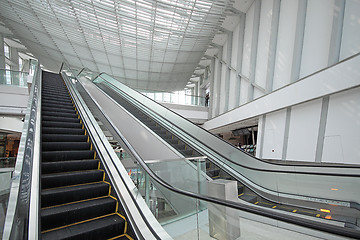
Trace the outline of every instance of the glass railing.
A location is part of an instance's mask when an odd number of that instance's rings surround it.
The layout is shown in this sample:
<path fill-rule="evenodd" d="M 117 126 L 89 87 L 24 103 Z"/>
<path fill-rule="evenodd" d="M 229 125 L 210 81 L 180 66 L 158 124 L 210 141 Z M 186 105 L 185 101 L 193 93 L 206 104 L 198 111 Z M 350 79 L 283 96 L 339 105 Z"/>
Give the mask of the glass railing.
<path fill-rule="evenodd" d="M 16 71 L 5 69 L 0 69 L 0 85 L 7 85 L 23 87 L 27 87 L 27 78 L 29 74 L 28 72 L 24 72 Z"/>
<path fill-rule="evenodd" d="M 40 94 L 41 84 L 40 80 L 41 71 L 38 64 L 35 69 L 32 81 L 32 88 L 31 90 L 23 128 L 15 167 L 12 177 L 12 181 L 10 191 L 9 202 L 5 222 L 3 234 L 3 239 L 31 239 L 38 234 L 38 213 L 36 211 L 39 201 L 39 191 L 31 191 L 31 189 L 39 189 L 39 176 L 38 172 L 39 168 L 40 134 L 40 111 L 38 111 L 40 103 Z M 32 209 L 36 212 L 30 210 Z"/>
<path fill-rule="evenodd" d="M 140 92 L 144 95 L 158 102 L 165 103 L 177 104 L 182 105 L 206 106 L 207 106 L 208 103 L 206 103 L 205 97 L 193 95 L 186 94 L 184 91 L 170 92 L 164 92 L 147 90 L 135 89 Z"/>

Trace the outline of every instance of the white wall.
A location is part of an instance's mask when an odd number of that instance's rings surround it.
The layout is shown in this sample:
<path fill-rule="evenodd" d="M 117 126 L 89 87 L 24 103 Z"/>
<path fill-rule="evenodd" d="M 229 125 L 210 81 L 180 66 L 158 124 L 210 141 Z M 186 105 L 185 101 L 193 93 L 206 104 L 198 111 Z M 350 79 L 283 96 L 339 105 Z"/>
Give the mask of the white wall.
<path fill-rule="evenodd" d="M 307 2 L 306 18 L 302 53 L 302 57 L 300 73 L 300 78 L 304 77 L 310 74 L 328 66 L 329 54 L 332 29 L 334 6 L 334 0 L 311 0 Z"/>
<path fill-rule="evenodd" d="M 220 105 L 220 111 L 214 112 L 211 119 L 203 124 L 206 129 L 221 129 L 234 123 L 241 125 L 241 121 L 260 117 L 265 128 L 259 128 L 259 135 L 263 134 L 261 150 L 263 158 L 284 159 L 299 161 L 327 161 L 352 162 L 358 159 L 357 147 L 360 136 L 350 136 L 352 130 L 358 123 L 356 117 L 346 118 L 343 128 L 336 128 L 333 117 L 341 108 L 336 106 L 335 95 L 342 91 L 349 99 L 340 99 L 338 105 L 345 104 L 352 107 L 353 115 L 357 114 L 358 97 L 354 94 L 347 95 L 347 91 L 360 86 L 359 62 L 360 42 L 360 0 L 294 0 L 280 1 L 276 0 L 260 1 L 254 0 L 240 22 L 218 53 L 217 59 L 224 59 L 223 63 L 216 66 L 213 75 L 216 83 L 222 87 L 213 95 L 225 100 L 212 103 L 215 108 Z M 231 51 L 231 69 L 226 65 Z M 335 130 L 339 132 L 337 137 L 328 133 Z M 224 74 L 224 67 L 227 71 L 231 74 Z M 344 143 L 348 149 L 344 150 Z M 346 136 L 347 140 L 342 140 Z M 337 152 L 338 156 L 333 151 Z"/>
<path fill-rule="evenodd" d="M 286 1 L 281 1 L 280 12 L 281 12 L 279 22 L 277 43 L 275 64 L 274 71 L 273 81 L 273 85 L 272 89 L 275 90 L 288 84 L 291 82 L 292 67 L 294 54 L 292 50 L 295 46 L 295 42 L 298 10 L 298 0 L 288 0 Z"/>
<path fill-rule="evenodd" d="M 266 88 L 266 82 L 268 71 L 268 66 L 269 62 L 268 59 L 270 52 L 270 38 L 272 33 L 271 30 L 273 14 L 272 9 L 274 0 L 261 1 L 260 23 L 259 28 L 258 45 L 256 62 L 255 83 L 264 89 Z M 261 95 L 261 91 L 256 94 L 256 97 L 254 93 L 254 99 Z"/>
<path fill-rule="evenodd" d="M 342 60 L 355 54 L 360 52 L 360 0 L 347 0 L 345 5 L 345 9 L 343 26 L 343 30 L 341 43 L 340 60 Z"/>
<path fill-rule="evenodd" d="M 250 78 L 250 74 L 251 74 L 250 70 L 251 60 L 251 52 L 253 41 L 252 42 L 253 36 L 253 31 L 255 4 L 251 4 L 253 5 L 251 6 L 246 14 L 245 25 L 244 38 L 243 55 L 242 64 L 242 68 L 241 72 L 245 77 Z"/>
<path fill-rule="evenodd" d="M 23 122 L 21 121 L 21 117 L 16 117 L 0 116 L 0 130 L 14 132 L 22 132 L 23 126 Z"/>
<path fill-rule="evenodd" d="M 283 152 L 283 147 L 285 127 L 286 115 L 286 110 L 281 110 L 276 112 L 267 114 L 266 116 L 265 129 L 263 143 L 263 153 L 262 158 L 269 159 L 281 159 Z"/>
<path fill-rule="evenodd" d="M 14 86 L 1 85 L 0 88 L 0 114 L 25 114 L 25 111 L 27 107 L 28 99 L 29 96 L 27 88 Z"/>
<path fill-rule="evenodd" d="M 310 102 L 294 106 L 291 108 L 291 112 L 289 126 L 289 130 L 287 142 L 287 149 L 286 160 L 316 161 L 315 160 L 320 119 L 322 100 L 318 99 Z"/>
<path fill-rule="evenodd" d="M 351 90 L 330 96 L 329 106 L 326 125 L 322 162 L 358 163 L 360 163 L 360 110 L 360 88 L 356 88 Z"/>

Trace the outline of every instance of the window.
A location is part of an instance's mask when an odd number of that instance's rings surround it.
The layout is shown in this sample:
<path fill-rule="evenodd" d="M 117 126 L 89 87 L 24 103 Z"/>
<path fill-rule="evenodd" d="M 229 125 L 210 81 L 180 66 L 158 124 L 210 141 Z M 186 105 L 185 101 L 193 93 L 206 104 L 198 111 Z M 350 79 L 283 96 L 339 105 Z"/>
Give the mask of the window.
<path fill-rule="evenodd" d="M 4 44 L 4 53 L 6 58 L 10 59 L 10 48 L 5 42 Z"/>
<path fill-rule="evenodd" d="M 19 71 L 22 71 L 23 67 L 23 60 L 20 56 L 19 58 Z"/>
<path fill-rule="evenodd" d="M 11 85 L 11 78 L 10 65 L 6 64 L 5 63 L 6 75 L 5 73 L 6 84 Z"/>

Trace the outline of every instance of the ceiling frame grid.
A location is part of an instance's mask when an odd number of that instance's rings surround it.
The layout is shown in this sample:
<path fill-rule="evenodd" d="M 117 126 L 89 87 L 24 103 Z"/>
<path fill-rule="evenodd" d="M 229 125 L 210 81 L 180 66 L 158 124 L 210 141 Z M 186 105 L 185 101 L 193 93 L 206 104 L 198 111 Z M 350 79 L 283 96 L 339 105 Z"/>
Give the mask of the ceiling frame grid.
<path fill-rule="evenodd" d="M 225 18 L 226 11 L 233 6 L 235 0 L 38 0 L 34 1 L 22 0 L 3 0 L 9 6 L 18 14 L 15 16 L 4 13 L 5 9 L 0 11 L 1 18 L 13 28 L 17 38 L 29 45 L 28 48 L 35 56 L 39 55 L 44 59 L 52 59 L 52 65 L 60 66 L 62 61 L 69 63 L 74 68 L 90 67 L 97 72 L 104 71 L 130 86 L 163 90 L 180 90 L 184 88 Z M 29 33 L 22 34 L 23 28 L 18 25 L 24 25 Z M 46 68 L 47 61 L 43 62 Z M 31 35 L 34 39 L 29 39 Z"/>

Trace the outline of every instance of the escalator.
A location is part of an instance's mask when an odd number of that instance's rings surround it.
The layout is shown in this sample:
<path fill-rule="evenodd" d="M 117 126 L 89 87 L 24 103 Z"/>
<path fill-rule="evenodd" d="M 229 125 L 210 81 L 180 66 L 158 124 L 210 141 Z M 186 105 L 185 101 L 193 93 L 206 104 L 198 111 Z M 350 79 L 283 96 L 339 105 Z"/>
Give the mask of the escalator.
<path fill-rule="evenodd" d="M 304 205 L 300 202 L 282 202 L 277 200 L 266 198 L 260 195 L 247 184 L 243 183 L 232 175 L 210 158 L 206 159 L 206 173 L 208 177 L 214 180 L 219 179 L 234 180 L 238 182 L 238 198 L 251 204 L 267 208 L 289 212 L 289 213 L 303 215 L 325 220 L 329 220 L 329 219 L 341 222 L 347 227 L 358 229 L 359 227 L 359 214 L 355 204 L 350 204 L 352 208 L 340 206 L 334 206 L 331 201 L 329 203 L 325 202 L 313 204 L 305 201 L 307 205 Z M 168 127 L 162 125 L 162 122 L 157 121 L 150 115 L 124 97 L 127 94 L 119 94 L 119 92 L 114 90 L 114 86 L 108 82 L 99 80 L 101 81 L 94 81 L 95 85 L 103 91 L 150 129 L 185 157 L 196 157 L 206 155 L 196 150 L 196 147 L 190 145 L 182 138 L 175 133 L 170 131 Z M 328 209 L 335 209 L 335 211 L 331 210 Z"/>
<path fill-rule="evenodd" d="M 205 159 L 206 163 L 206 174 L 213 180 L 222 179 L 238 181 L 238 197 L 242 200 L 260 206 L 269 208 L 282 210 L 285 211 L 324 219 L 329 218 L 328 214 L 315 209 L 304 208 L 297 206 L 291 206 L 277 203 L 264 199 L 249 188 L 237 180 L 209 159 Z M 156 134 L 166 141 L 170 145 L 182 154 L 186 158 L 202 156 L 201 154 L 163 126 L 145 113 L 140 110 L 124 98 L 117 94 L 110 88 L 103 84 L 96 85 L 105 92 L 139 120 L 149 128 Z M 347 220 L 349 224 L 356 225 L 356 219 L 352 218 L 348 218 Z"/>
<path fill-rule="evenodd" d="M 42 141 L 41 158 L 41 239 L 135 239 L 123 210 L 118 197 L 100 160 L 97 153 L 64 82 L 58 74 L 43 72 L 42 79 L 42 86 L 41 123 L 42 127 L 41 136 Z"/>

